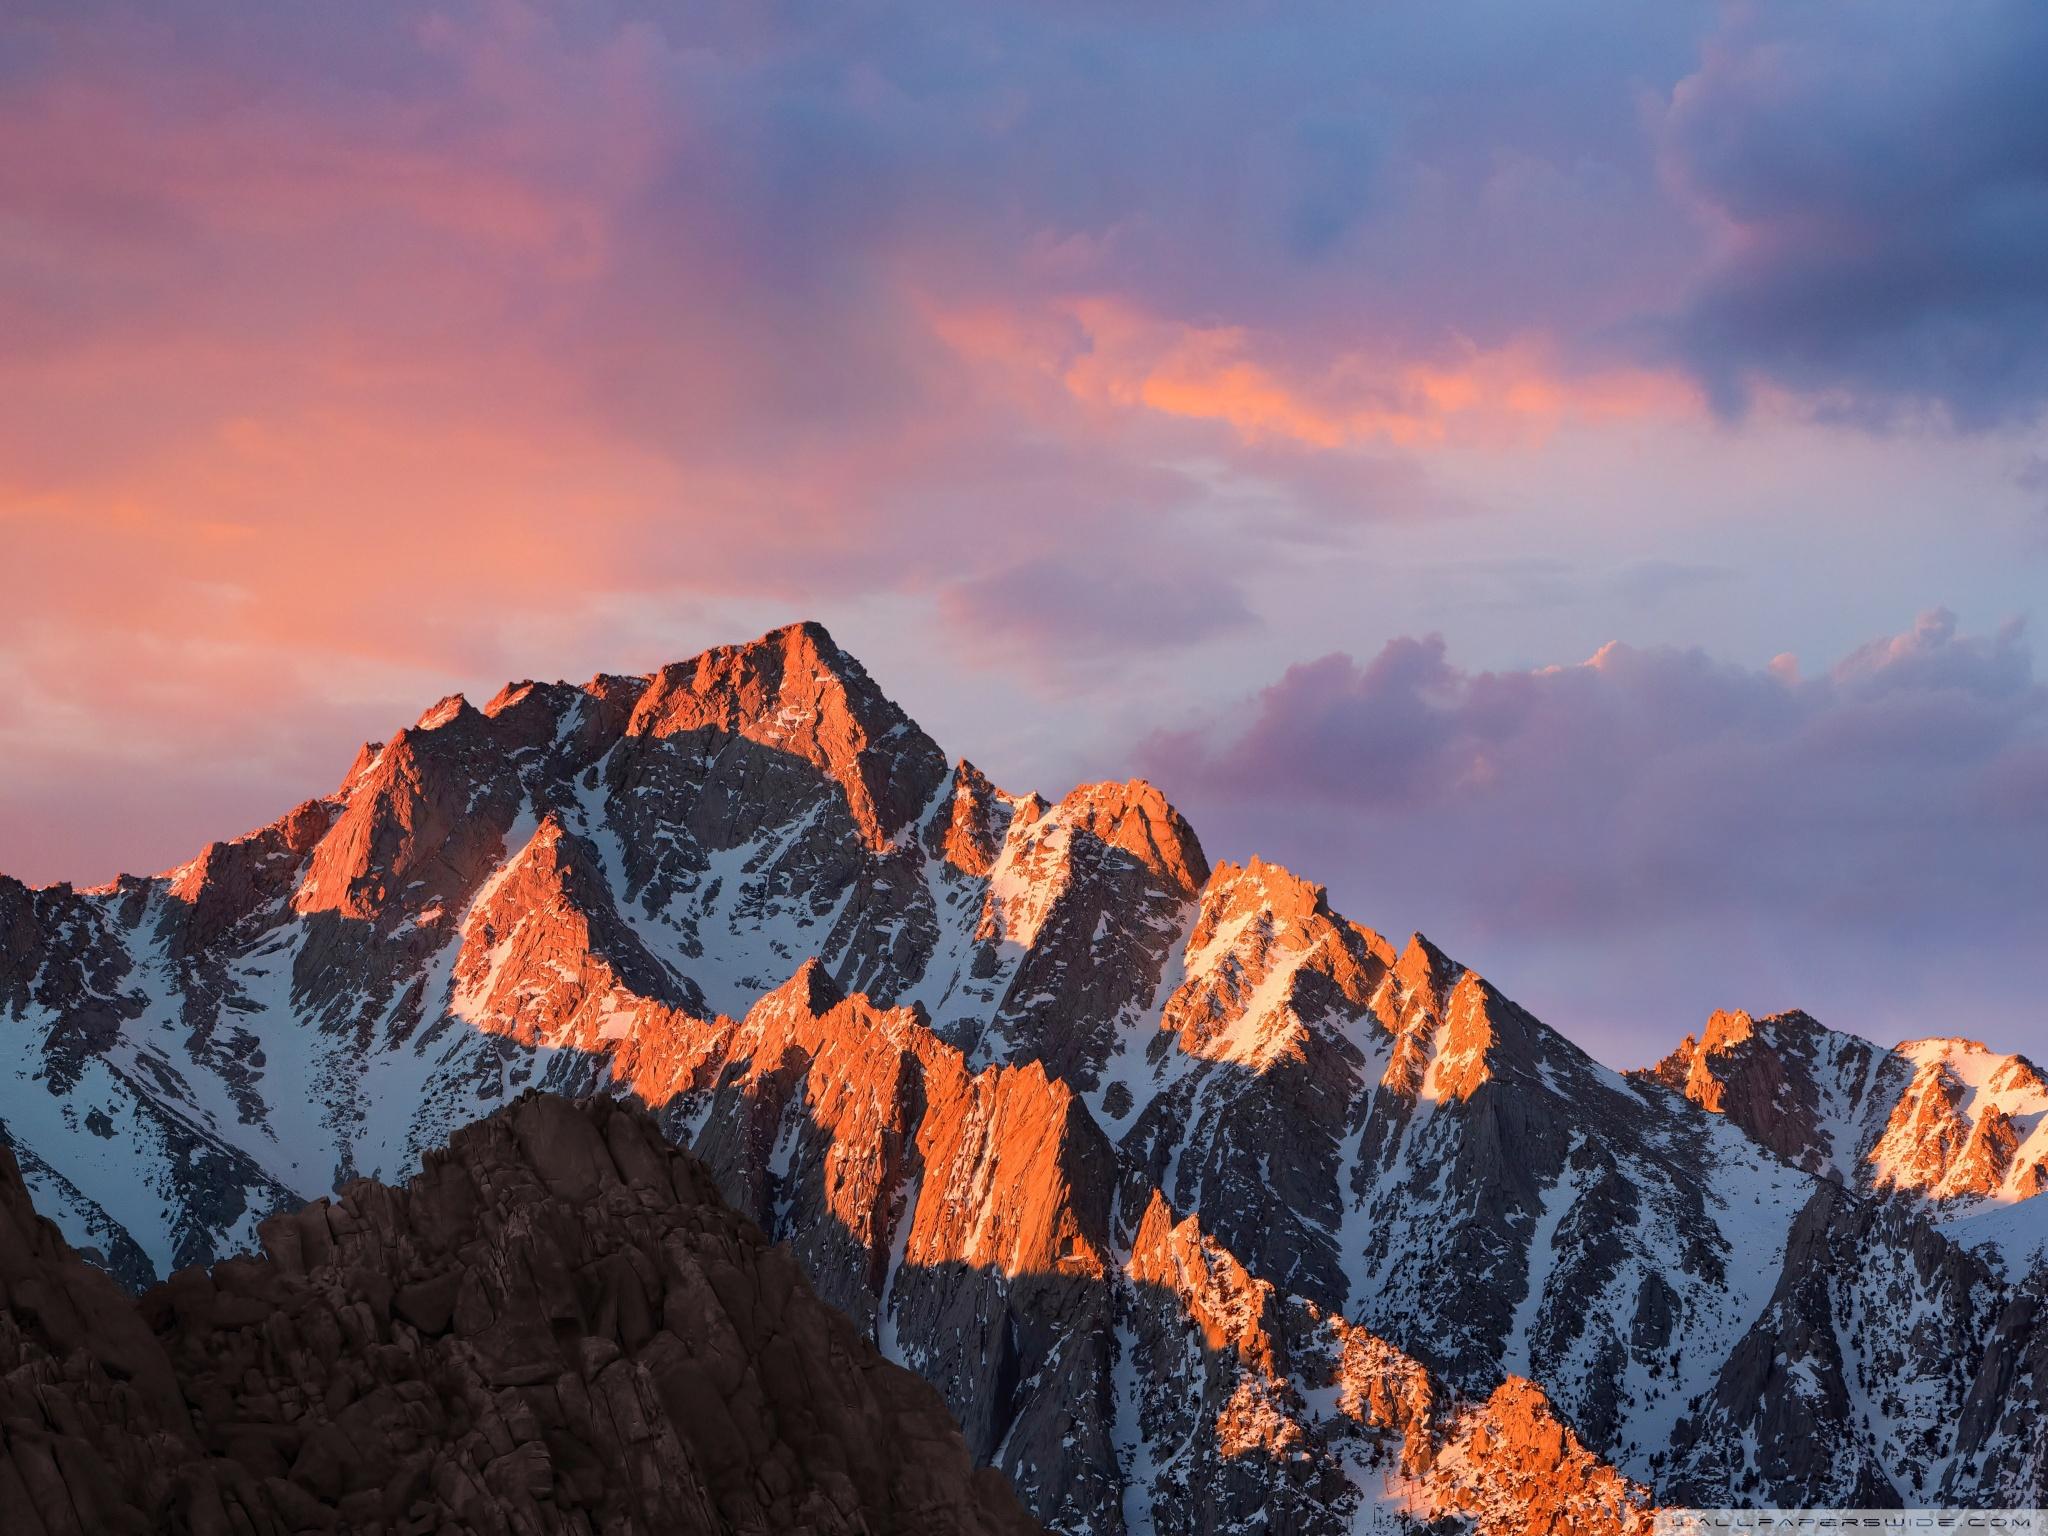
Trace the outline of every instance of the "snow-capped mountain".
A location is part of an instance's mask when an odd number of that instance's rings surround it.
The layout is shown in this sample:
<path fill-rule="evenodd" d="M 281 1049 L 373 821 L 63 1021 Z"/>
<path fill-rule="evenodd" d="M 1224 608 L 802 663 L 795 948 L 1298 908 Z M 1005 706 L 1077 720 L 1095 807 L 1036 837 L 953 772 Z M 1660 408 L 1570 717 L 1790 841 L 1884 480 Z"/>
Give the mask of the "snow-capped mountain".
<path fill-rule="evenodd" d="M 1689 1036 L 1650 1073 L 1702 1107 L 1725 1116 L 1783 1159 L 1871 1195 L 1897 1195 L 1926 1212 L 1945 1233 L 2022 1277 L 2048 1258 L 2048 1201 L 2032 1203 L 2048 1186 L 2048 1085 L 2026 1056 L 1996 1053 L 1975 1040 L 1936 1037 L 1905 1042 L 1888 1050 L 1862 1038 L 1833 1031 L 1799 1011 L 1757 1020 L 1742 1012 L 1714 1013 L 1700 1037 Z"/>
<path fill-rule="evenodd" d="M 1825 1031 L 1752 1062 L 1725 1021 L 1647 1075 L 1614 1074 L 1419 936 L 1398 944 L 1332 910 L 1322 888 L 1260 861 L 1211 867 L 1187 822 L 1145 783 L 1084 785 L 1057 803 L 1004 791 L 941 752 L 817 626 L 797 626 L 642 677 L 510 686 L 481 711 L 455 697 L 359 757 L 337 792 L 164 875 L 86 892 L 0 882 L 0 1107 L 28 1189 L 69 1238 L 131 1284 L 248 1246 L 263 1215 L 363 1174 L 398 1181 L 455 1130 L 528 1087 L 634 1095 L 713 1168 L 728 1198 L 794 1249 L 817 1292 L 940 1390 L 977 1458 L 1006 1472 L 1034 1514 L 1058 1531 L 1348 1530 L 1372 1507 L 1503 1530 L 1636 1529 L 1652 1499 L 2042 1502 L 2036 1270 L 1995 1221 L 2026 1208 L 2038 1079 L 1947 1042 L 1892 1053 Z"/>

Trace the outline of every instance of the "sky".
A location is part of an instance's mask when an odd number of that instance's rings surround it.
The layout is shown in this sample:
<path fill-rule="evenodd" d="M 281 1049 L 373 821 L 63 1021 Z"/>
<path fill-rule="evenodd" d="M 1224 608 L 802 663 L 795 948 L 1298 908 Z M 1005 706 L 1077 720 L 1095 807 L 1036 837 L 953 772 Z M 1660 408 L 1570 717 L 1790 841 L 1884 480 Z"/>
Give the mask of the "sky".
<path fill-rule="evenodd" d="M 1715 1007 L 1794 1008 L 1886 1041 L 1944 1032 L 2048 1054 L 2048 688 L 2033 656 L 2048 574 L 2048 10 L 2031 0 L 1589 4 L 612 4 L 17 1 L 0 28 L 0 869 L 36 883 L 163 868 L 335 784 L 355 752 L 452 690 L 654 667 L 797 618 L 821 619 L 941 743 L 1017 791 L 1144 773 L 1191 816 L 1212 859 L 1268 856 L 1326 884 L 1339 910 L 1399 938 L 1417 927 L 1609 1062 L 1654 1060 Z"/>

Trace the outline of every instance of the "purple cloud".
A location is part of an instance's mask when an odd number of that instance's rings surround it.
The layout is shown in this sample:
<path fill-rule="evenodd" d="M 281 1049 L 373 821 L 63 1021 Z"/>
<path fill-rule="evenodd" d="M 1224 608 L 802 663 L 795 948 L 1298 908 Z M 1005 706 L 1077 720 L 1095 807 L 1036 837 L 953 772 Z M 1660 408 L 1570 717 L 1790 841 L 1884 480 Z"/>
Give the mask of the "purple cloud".
<path fill-rule="evenodd" d="M 299 699 L 321 763 L 352 750 L 357 719 L 400 720 L 452 686 L 658 662 L 783 618 L 861 613 L 882 633 L 936 637 L 914 660 L 937 709 L 987 693 L 987 658 L 1141 700 L 1169 673 L 1214 696 L 1278 657 L 1318 650 L 1339 606 L 1415 569 L 1476 647 L 1575 609 L 1628 633 L 1715 580 L 1752 605 L 1774 547 L 1698 525 L 1759 507 L 1828 541 L 1842 502 L 1807 492 L 1832 437 L 1729 436 L 1684 513 L 1660 495 L 1672 445 L 1714 433 L 1689 375 L 1888 400 L 1917 379 L 1974 419 L 2032 398 L 2036 117 L 2025 112 L 2041 26 L 2015 7 L 1974 8 L 1953 35 L 1881 7 L 1831 56 L 1832 7 L 1805 24 L 1703 4 L 1475 2 L 1450 13 L 1305 0 L 1281 27 L 1261 8 L 1120 6 L 668 7 L 604 0 L 569 8 L 454 0 L 429 14 L 384 0 L 338 11 L 214 0 L 167 15 L 125 4 L 17 7 L 0 32 L 0 191 L 11 233 L 0 245 L 0 514 L 19 579 L 0 608 L 0 869 L 101 875 L 113 774 L 177 854 L 275 813 L 267 799 L 202 817 L 179 786 L 274 735 L 274 699 Z M 1923 571 L 1928 548 L 1957 549 L 1934 520 L 1876 555 L 1866 592 L 1981 591 Z M 1617 545 L 1581 489 L 1595 478 L 1646 508 Z M 1917 140 L 1894 120 L 1894 86 L 1939 130 Z M 1849 280 L 1917 266 L 1947 275 L 1918 287 Z M 1713 262 L 1690 211 L 1740 233 Z M 1924 375 L 1891 324 L 1941 343 Z M 1853 609 L 1815 602 L 1821 633 Z M 1379 633 L 1436 622 L 1411 607 Z"/>
<path fill-rule="evenodd" d="M 1886 0 L 1863 6 L 1745 8 L 1673 94 L 1663 133 L 1669 167 L 1725 231 L 1723 256 L 1687 305 L 1679 330 L 1681 351 L 1725 409 L 1738 409 L 1756 382 L 1766 381 L 1861 418 L 1932 405 L 1966 427 L 2035 416 L 2048 396 L 2048 116 L 2040 109 L 2041 82 L 2048 69 L 2048 12 L 2024 0 L 1995 0 L 1958 9 Z"/>
<path fill-rule="evenodd" d="M 1395 929 L 1417 924 L 1510 987 L 1585 1001 L 1590 1032 L 1620 1056 L 1640 1055 L 1693 1004 L 1805 1005 L 1845 1026 L 1910 1033 L 1960 971 L 2038 948 L 2048 907 L 2048 699 L 2016 624 L 1987 637 L 1959 634 L 1952 614 L 1933 612 L 1907 632 L 1862 646 L 1823 674 L 1803 679 L 1789 656 L 1762 671 L 1718 662 L 1698 651 L 1607 646 L 1585 664 L 1516 672 L 1464 672 L 1439 639 L 1398 639 L 1363 664 L 1341 653 L 1296 666 L 1237 712 L 1144 742 L 1144 768 L 1193 816 L 1214 856 L 1269 855 L 1325 880 L 1356 918 Z M 1973 977 L 1954 994 L 2004 1011 L 1995 1019 L 1938 1019 L 2035 1049 L 2048 1039 L 2034 975 Z"/>

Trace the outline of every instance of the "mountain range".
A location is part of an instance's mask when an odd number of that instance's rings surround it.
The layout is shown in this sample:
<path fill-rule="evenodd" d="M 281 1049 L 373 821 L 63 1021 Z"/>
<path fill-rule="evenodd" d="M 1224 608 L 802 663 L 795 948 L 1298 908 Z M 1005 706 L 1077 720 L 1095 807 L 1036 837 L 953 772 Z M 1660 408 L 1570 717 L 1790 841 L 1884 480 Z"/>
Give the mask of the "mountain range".
<path fill-rule="evenodd" d="M 1398 943 L 1334 910 L 1322 886 L 1258 859 L 1212 864 L 1187 821 L 1148 783 L 1087 784 L 1056 802 L 1006 791 L 940 749 L 818 625 L 796 625 L 641 676 L 509 685 L 481 709 L 453 696 L 358 756 L 335 791 L 161 875 L 85 890 L 0 880 L 0 1110 L 23 1192 L 67 1244 L 132 1291 L 243 1260 L 301 1212 L 375 1200 L 536 1104 L 588 1119 L 627 1099 L 880 1355 L 934 1387 L 976 1464 L 998 1470 L 1045 1528 L 1091 1534 L 1357 1530 L 1376 1511 L 1449 1530 L 1637 1531 L 1658 1504 L 2048 1505 L 2048 1328 L 2035 1325 L 2048 1284 L 2048 1089 L 2031 1063 L 1956 1037 L 1883 1048 L 1805 1016 L 1720 1013 L 1651 1068 L 1613 1072 L 1418 934 Z"/>

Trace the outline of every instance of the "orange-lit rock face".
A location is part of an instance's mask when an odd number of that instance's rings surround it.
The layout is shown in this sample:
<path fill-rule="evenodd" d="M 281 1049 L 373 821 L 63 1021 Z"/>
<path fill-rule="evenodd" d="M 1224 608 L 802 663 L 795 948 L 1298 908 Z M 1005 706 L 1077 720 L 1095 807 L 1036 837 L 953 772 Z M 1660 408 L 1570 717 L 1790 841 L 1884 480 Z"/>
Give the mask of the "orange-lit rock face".
<path fill-rule="evenodd" d="M 1193 1055 L 1237 1062 L 1256 1069 L 1282 1055 L 1303 1056 L 1308 1023 L 1333 1014 L 1363 1016 L 1394 957 L 1383 938 L 1331 912 L 1324 890 L 1258 859 L 1245 868 L 1223 863 L 1204 888 L 1198 914 L 1186 941 L 1185 978 L 1165 1004 L 1161 1026 L 1175 1034 L 1181 1049 Z"/>
<path fill-rule="evenodd" d="M 2029 1199 L 2048 1189 L 2048 1160 L 2035 1160 L 2022 1163 L 2016 1168 L 2011 1178 L 2011 1187 L 2016 1198 Z"/>
<path fill-rule="evenodd" d="M 1710 1015 L 1703 1038 L 1696 1042 L 1689 1034 L 1682 1043 L 1678 1055 L 1684 1058 L 1684 1074 L 1676 1083 L 1692 1101 L 1711 1112 L 1720 1113 L 1723 1109 L 1724 1084 L 1714 1073 L 1711 1063 L 1716 1056 L 1731 1052 L 1755 1035 L 1755 1021 L 1744 1011 L 1717 1011 Z"/>
<path fill-rule="evenodd" d="M 1995 1054 L 1976 1042 L 1946 1038 L 1909 1042 L 1890 1051 L 1826 1029 L 1804 1014 L 1785 1014 L 1758 1021 L 1743 1013 L 1715 1013 L 1701 1039 L 1688 1038 L 1649 1074 L 1710 1112 L 1725 1114 L 1761 1143 L 1798 1166 L 1832 1174 L 1858 1187 L 1925 1198 L 1951 1206 L 2024 1200 L 2041 1191 L 2048 1157 L 2048 1087 L 2025 1057 Z"/>
<path fill-rule="evenodd" d="M 1270 1377 L 1276 1369 L 1274 1346 L 1266 1328 L 1266 1314 L 1273 1301 L 1272 1285 L 1255 1280 L 1231 1254 L 1205 1236 L 1193 1215 L 1176 1223 L 1165 1200 L 1155 1191 L 1132 1241 L 1128 1272 L 1141 1285 L 1158 1287 L 1179 1297 L 1188 1315 L 1200 1329 L 1205 1347 L 1212 1353 L 1234 1352 L 1244 1363 Z"/>
<path fill-rule="evenodd" d="M 275 918 L 276 908 L 288 898 L 302 862 L 328 831 L 334 813 L 328 805 L 314 800 L 301 805 L 270 826 L 233 842 L 209 844 L 198 857 L 168 875 L 168 892 L 178 904 L 176 944 L 182 953 L 196 953 L 226 938 L 255 919 Z"/>
<path fill-rule="evenodd" d="M 702 998 L 666 973 L 613 912 L 593 850 L 551 814 L 479 890 L 464 921 L 454 967 L 450 1009 L 473 1027 L 514 1038 L 528 1047 L 568 1048 L 605 1057 L 631 1042 L 635 1052 L 626 1072 L 648 1070 L 662 1042 L 690 1042 L 682 1062 L 665 1057 L 669 1074 L 648 1101 L 661 1102 L 702 1075 L 720 1029 L 701 1021 Z"/>
<path fill-rule="evenodd" d="M 1883 1054 L 1868 1042 L 1832 1033 L 1802 1013 L 1781 1014 L 1759 1021 L 1743 1011 L 1722 1011 L 1712 1014 L 1700 1038 L 1687 1035 L 1676 1050 L 1646 1074 L 1712 1113 L 1723 1114 L 1778 1156 L 1812 1172 L 1850 1176 L 1861 1132 L 1848 1129 L 1845 1121 L 1862 1114 L 1864 1097 L 1890 1083 Z"/>
<path fill-rule="evenodd" d="M 1191 1216 L 1178 1220 L 1155 1192 L 1134 1232 L 1125 1272 L 1130 1288 L 1120 1434 L 1138 1436 L 1157 1472 L 1135 1478 L 1136 1507 L 1160 1513 L 1167 1525 L 1185 1522 L 1197 1528 L 1227 1520 L 1234 1490 L 1262 1490 L 1269 1519 L 1311 1530 L 1336 1529 L 1357 1493 L 1329 1475 L 1335 1459 L 1289 1369 L 1279 1332 L 1287 1323 L 1271 1284 L 1257 1280 Z"/>
<path fill-rule="evenodd" d="M 843 790 L 854 822 L 869 847 L 884 848 L 919 814 L 932 793 L 944 765 L 923 737 L 816 625 L 793 625 L 749 646 L 716 648 L 688 663 L 663 669 L 640 698 L 626 730 L 631 736 L 738 736 L 794 756 L 820 770 Z"/>
<path fill-rule="evenodd" d="M 813 962 L 786 986 L 762 1000 L 726 1041 L 719 1091 L 752 1099 L 745 1112 L 801 1143 L 792 1157 L 816 1156 L 824 1216 L 882 1258 L 897 1206 L 910 1199 L 903 1261 L 930 1268 L 955 1263 L 1004 1275 L 1068 1273 L 1099 1278 L 1104 1272 L 1103 1231 L 1084 1209 L 1106 1196 L 1106 1174 L 1098 1170 L 1095 1189 L 1077 1193 L 1073 1181 L 1091 1174 L 1074 1138 L 1091 1135 L 1069 1089 L 1033 1066 L 968 1071 L 961 1053 L 937 1040 L 909 1010 L 878 1010 L 862 996 L 842 997 Z"/>
<path fill-rule="evenodd" d="M 458 698 L 423 715 L 421 724 L 399 733 L 352 778 L 345 806 L 313 853 L 293 902 L 299 913 L 332 912 L 356 921 L 388 923 L 399 913 L 465 901 L 497 860 L 518 807 L 517 785 L 493 770 L 504 747 L 483 716 Z"/>
<path fill-rule="evenodd" d="M 1914 1188 L 1937 1188 L 1958 1159 L 1971 1134 L 1971 1123 L 1961 1110 L 1969 1092 L 1965 1083 L 1943 1062 L 1937 1062 L 1917 1074 L 1893 1112 L 1873 1157 L 1880 1182 Z"/>
<path fill-rule="evenodd" d="M 1496 1043 L 1487 988 L 1479 978 L 1467 971 L 1452 990 L 1439 1049 L 1422 1086 L 1426 1096 L 1441 1100 L 1464 1100 L 1490 1078 L 1488 1055 Z"/>
<path fill-rule="evenodd" d="M 1336 1344 L 1332 1373 L 1340 1413 L 1369 1430 L 1393 1436 L 1398 1446 L 1398 1468 L 1410 1477 L 1427 1471 L 1437 1452 L 1432 1437 L 1436 1393 L 1425 1368 L 1376 1334 L 1333 1316 L 1328 1324 Z"/>
<path fill-rule="evenodd" d="M 1216 1438 L 1219 1451 L 1226 1458 L 1262 1457 L 1276 1462 L 1307 1454 L 1308 1434 L 1282 1401 L 1260 1384 L 1249 1378 L 1241 1380 L 1216 1420 Z"/>
<path fill-rule="evenodd" d="M 1896 1054 L 1912 1066 L 1912 1076 L 1867 1158 L 1874 1186 L 1915 1191 L 1944 1202 L 2007 1201 L 2031 1198 L 2043 1185 L 2043 1165 L 2048 1162 L 2048 1087 L 2025 1057 L 1997 1055 L 1975 1041 L 1935 1040 L 1903 1044 Z"/>
<path fill-rule="evenodd" d="M 1457 966 L 1418 933 L 1411 936 L 1374 1001 L 1374 1010 L 1396 1039 L 1382 1082 L 1388 1090 L 1413 1099 L 1463 1100 L 1490 1078 L 1489 1055 L 1495 1046 L 1490 989 L 1478 976 Z"/>
<path fill-rule="evenodd" d="M 1034 797 L 1017 803 L 998 859 L 988 867 L 991 880 L 976 937 L 1032 950 L 1049 927 L 1084 902 L 1096 918 L 1108 883 L 1125 890 L 1133 900 L 1175 904 L 1191 900 L 1207 875 L 1207 865 L 1189 827 L 1149 784 L 1136 783 L 1083 785 L 1050 809 Z"/>
<path fill-rule="evenodd" d="M 1086 785 L 1073 791 L 1057 808 L 1061 820 L 1083 835 L 1130 854 L 1166 888 L 1191 898 L 1209 877 L 1208 864 L 1190 826 L 1154 786 L 1140 779 L 1127 782 Z"/>
<path fill-rule="evenodd" d="M 1974 1120 L 1968 1139 L 1937 1189 L 1942 1194 L 1989 1195 L 2007 1186 L 2021 1135 L 2011 1116 L 1995 1105 L 1984 1108 Z"/>
<path fill-rule="evenodd" d="M 1140 1289 L 1141 1313 L 1182 1317 L 1201 1347 L 1183 1377 L 1139 1398 L 1187 1454 L 1213 1458 L 1217 1477 L 1226 1478 L 1248 1460 L 1312 1464 L 1346 1454 L 1378 1470 L 1371 1483 L 1335 1505 L 1347 1524 L 1364 1502 L 1389 1501 L 1394 1511 L 1420 1524 L 1443 1520 L 1471 1521 L 1476 1530 L 1508 1536 L 1529 1532 L 1615 1536 L 1649 1530 L 1650 1495 L 1590 1453 L 1556 1415 L 1540 1387 L 1512 1375 L 1487 1397 L 1462 1403 L 1440 1390 L 1420 1363 L 1373 1332 L 1301 1302 L 1282 1302 L 1271 1285 L 1256 1279 L 1191 1216 L 1178 1221 L 1156 1194 L 1134 1235 L 1127 1273 Z M 1140 1333 L 1139 1352 L 1161 1347 Z M 1299 1484 L 1285 1484 L 1283 1498 L 1299 1494 Z"/>
<path fill-rule="evenodd" d="M 937 885 L 943 904 L 933 917 L 935 968 L 912 980 L 888 964 L 875 971 L 852 968 L 861 986 L 923 1001 L 939 1030 L 976 1060 L 1038 1060 L 1050 1074 L 1091 1088 L 1137 1014 L 1149 1007 L 1208 865 L 1192 832 L 1154 788 L 1141 782 L 1082 785 L 1053 806 L 1034 796 L 1005 796 L 963 767 L 934 838 L 944 858 Z"/>
<path fill-rule="evenodd" d="M 262 1213 L 364 1173 L 399 1179 L 459 1127 L 528 1087 L 636 1096 L 882 1351 L 937 1386 L 974 1456 L 1002 1470 L 1055 1529 L 1108 1531 L 1145 1508 L 1161 1529 L 1353 1531 L 1367 1502 L 1497 1528 L 1523 1506 L 1562 1529 L 1628 1529 L 1622 1471 L 1698 1497 L 2031 1494 L 2042 1379 L 2017 1283 L 1922 1222 L 1915 1209 L 2018 1208 L 2043 1182 L 2031 1068 L 1952 1041 L 1882 1052 L 1797 1017 L 1718 1016 L 1646 1082 L 1611 1074 L 1418 935 L 1398 949 L 1331 909 L 1321 887 L 1259 860 L 1210 868 L 1192 831 L 1149 784 L 1088 784 L 1052 804 L 946 760 L 822 632 L 805 626 L 642 677 L 508 685 L 480 711 L 453 697 L 357 760 L 339 793 L 163 876 L 85 893 L 0 880 L 0 1042 L 31 1111 L 8 1118 L 30 1185 L 131 1284 L 244 1243 Z M 1907 1104 L 1896 1141 L 1905 1201 L 1828 1204 Z M 1494 1394 L 1510 1376 L 1542 1383 L 1541 1399 Z"/>
<path fill-rule="evenodd" d="M 802 1144 L 796 1161 L 816 1158 L 818 1217 L 883 1259 L 899 1205 L 910 1197 L 906 1261 L 923 1265 L 961 1264 L 1005 1274 L 1104 1274 L 1103 1231 L 1076 1209 L 1071 1180 L 1089 1173 L 1075 1162 L 1074 1137 L 1092 1135 L 1071 1090 L 1032 1064 L 969 1071 L 960 1052 L 938 1040 L 910 1009 L 878 1010 L 864 997 L 843 995 L 814 960 L 737 1022 L 702 1019 L 633 990 L 606 957 L 573 893 L 581 873 L 568 853 L 574 841 L 550 822 L 480 897 L 456 971 L 456 1007 L 475 1024 L 537 1046 L 578 1049 L 607 1061 L 612 1078 L 645 1103 L 686 1112 L 707 1094 L 721 1094 L 722 1122 L 745 1127 L 768 1150 L 787 1138 Z M 1098 1172 L 1089 1198 L 1099 1207 L 1108 1179 Z M 757 1199 L 787 1198 L 756 1181 Z"/>
<path fill-rule="evenodd" d="M 987 878 L 1003 849 L 1013 821 L 1021 816 L 1027 824 L 1047 809 L 1035 796 L 1019 801 L 1003 794 L 974 765 L 962 760 L 956 765 L 937 851 L 949 867 L 974 878 Z"/>
<path fill-rule="evenodd" d="M 1739 1010 L 1718 1010 L 1710 1015 L 1701 1045 L 1704 1053 L 1708 1056 L 1733 1049 L 1756 1035 L 1756 1022 L 1749 1013 Z"/>
<path fill-rule="evenodd" d="M 1478 1531 L 1489 1536 L 1569 1536 L 1578 1533 L 1645 1533 L 1652 1527 L 1647 1495 L 1590 1453 L 1556 1417 L 1540 1387 L 1520 1377 L 1510 1377 L 1481 1405 L 1463 1410 L 1455 1417 L 1448 1441 L 1436 1459 L 1429 1478 L 1437 1512 L 1471 1516 Z"/>

